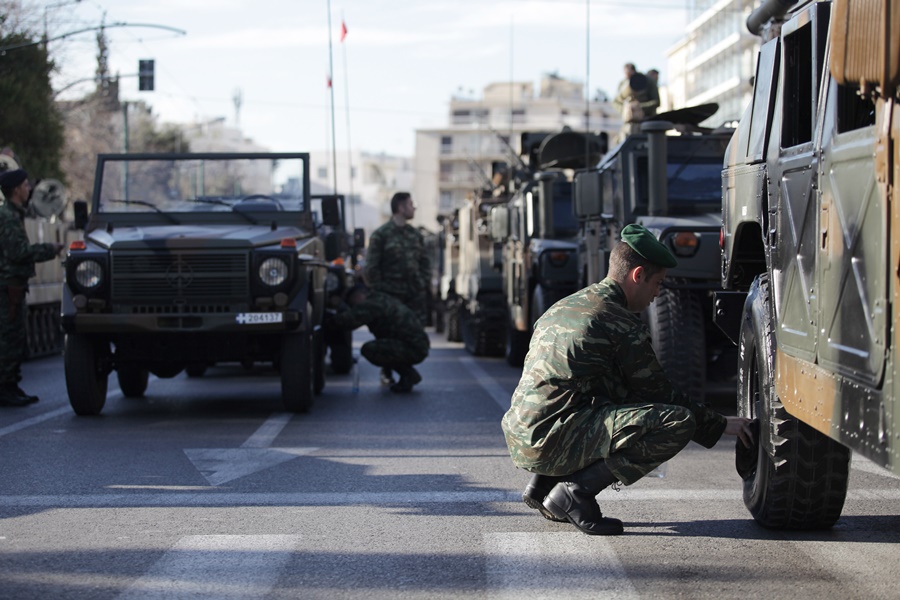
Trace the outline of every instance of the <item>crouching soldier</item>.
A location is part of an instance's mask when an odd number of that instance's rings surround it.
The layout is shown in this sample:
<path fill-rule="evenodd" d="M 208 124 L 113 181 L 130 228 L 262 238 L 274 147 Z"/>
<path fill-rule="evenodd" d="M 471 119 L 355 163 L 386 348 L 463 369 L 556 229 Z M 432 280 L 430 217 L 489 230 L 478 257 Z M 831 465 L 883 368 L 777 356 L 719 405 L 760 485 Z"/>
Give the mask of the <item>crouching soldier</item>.
<path fill-rule="evenodd" d="M 421 376 L 413 366 L 420 363 L 427 357 L 430 347 L 429 339 L 418 316 L 409 308 L 396 298 L 380 292 L 371 292 L 363 285 L 358 285 L 350 290 L 347 298 L 348 310 L 330 315 L 325 326 L 346 329 L 354 329 L 363 325 L 367 326 L 376 339 L 362 345 L 361 354 L 374 365 L 397 372 L 401 379 L 389 388 L 396 393 L 407 393 L 421 381 Z"/>

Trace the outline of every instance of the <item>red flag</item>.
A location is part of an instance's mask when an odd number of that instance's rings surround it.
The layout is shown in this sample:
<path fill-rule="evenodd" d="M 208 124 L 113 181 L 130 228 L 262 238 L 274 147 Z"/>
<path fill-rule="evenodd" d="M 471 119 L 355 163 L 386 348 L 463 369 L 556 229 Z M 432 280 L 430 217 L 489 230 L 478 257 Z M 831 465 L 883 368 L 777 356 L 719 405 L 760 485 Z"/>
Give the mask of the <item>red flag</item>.
<path fill-rule="evenodd" d="M 343 42 L 347 35 L 348 31 L 347 27 L 344 21 L 342 20 L 341 26 L 341 30 L 340 41 Z"/>
<path fill-rule="evenodd" d="M 331 88 L 332 86 L 332 78 L 329 74 L 326 79 L 327 87 L 327 88 Z"/>

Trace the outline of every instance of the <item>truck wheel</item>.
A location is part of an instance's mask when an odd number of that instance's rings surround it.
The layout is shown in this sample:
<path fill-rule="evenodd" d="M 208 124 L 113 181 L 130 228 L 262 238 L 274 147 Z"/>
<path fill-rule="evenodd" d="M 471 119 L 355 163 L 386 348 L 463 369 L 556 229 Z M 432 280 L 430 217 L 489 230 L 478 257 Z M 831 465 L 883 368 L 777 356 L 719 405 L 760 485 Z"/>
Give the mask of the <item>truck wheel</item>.
<path fill-rule="evenodd" d="M 307 332 L 285 335 L 282 341 L 280 363 L 280 373 L 283 405 L 288 412 L 308 412 L 314 401 L 314 380 L 316 375 L 312 344 L 312 336 Z"/>
<path fill-rule="evenodd" d="M 352 370 L 353 364 L 352 332 L 343 332 L 330 334 L 330 360 L 332 369 L 335 374 L 347 374 Z"/>
<path fill-rule="evenodd" d="M 508 323 L 507 332 L 505 339 L 505 356 L 507 363 L 511 366 L 519 368 L 523 366 L 530 341 L 530 337 L 529 332 L 523 332 L 516 329 L 513 323 Z"/>
<path fill-rule="evenodd" d="M 202 377 L 205 373 L 208 367 L 207 363 L 190 363 L 185 368 L 185 372 L 189 378 L 197 378 Z"/>
<path fill-rule="evenodd" d="M 445 329 L 445 312 L 443 302 L 436 303 L 434 310 L 434 325 L 436 333 L 444 333 Z"/>
<path fill-rule="evenodd" d="M 117 372 L 119 387 L 125 397 L 130 398 L 138 398 L 144 396 L 149 380 L 149 370 L 145 368 L 141 368 L 135 365 L 130 365 L 126 364 L 117 368 Z"/>
<path fill-rule="evenodd" d="M 754 519 L 765 527 L 781 529 L 819 529 L 831 527 L 840 516 L 848 487 L 850 450 L 788 414 L 775 392 L 774 377 L 775 340 L 768 277 L 764 275 L 755 281 L 746 300 L 740 336 L 739 395 L 739 414 L 759 420 L 759 440 L 755 465 L 751 454 L 746 471 L 742 472 L 744 502 Z M 743 454 L 739 442 L 737 463 L 741 465 Z"/>
<path fill-rule="evenodd" d="M 661 365 L 671 381 L 692 399 L 700 402 L 704 401 L 706 374 L 706 340 L 702 307 L 699 297 L 690 290 L 664 288 L 660 294 L 646 310 L 644 317 L 651 334 L 653 348 Z"/>
<path fill-rule="evenodd" d="M 448 306 L 447 315 L 447 338 L 448 342 L 460 342 L 462 341 L 460 309 L 455 301 Z"/>
<path fill-rule="evenodd" d="M 108 343 L 96 341 L 87 336 L 78 334 L 68 334 L 65 340 L 64 363 L 66 386 L 71 406 L 76 414 L 82 416 L 100 415 L 105 403 L 107 392 L 109 370 L 105 364 L 109 351 Z"/>
<path fill-rule="evenodd" d="M 320 395 L 325 387 L 325 357 L 327 349 L 325 344 L 323 331 L 320 330 L 313 334 L 313 355 L 314 359 L 313 372 L 313 391 L 315 395 Z"/>

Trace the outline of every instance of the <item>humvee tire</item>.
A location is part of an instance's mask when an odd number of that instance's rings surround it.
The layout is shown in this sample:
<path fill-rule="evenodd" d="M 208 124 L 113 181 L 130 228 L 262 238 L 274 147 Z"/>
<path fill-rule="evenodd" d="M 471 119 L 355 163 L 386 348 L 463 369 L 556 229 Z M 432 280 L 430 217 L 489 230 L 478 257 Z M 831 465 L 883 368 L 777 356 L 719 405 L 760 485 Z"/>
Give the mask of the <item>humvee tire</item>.
<path fill-rule="evenodd" d="M 313 404 L 314 398 L 314 386 L 316 371 L 313 353 L 313 344 L 312 335 L 306 331 L 283 336 L 281 348 L 281 355 L 279 363 L 282 393 L 282 399 L 285 410 L 292 412 L 304 413 L 309 411 Z"/>
<path fill-rule="evenodd" d="M 706 342 L 703 309 L 699 298 L 691 290 L 663 288 L 660 294 L 646 310 L 644 317 L 650 331 L 654 350 L 663 369 L 671 381 L 692 399 L 700 402 L 704 401 L 706 374 Z"/>
<path fill-rule="evenodd" d="M 92 416 L 99 415 L 104 407 L 107 393 L 109 372 L 101 361 L 109 352 L 108 345 L 105 351 L 101 343 L 95 341 L 88 336 L 80 334 L 68 334 L 65 339 L 64 366 L 67 391 L 71 405 L 75 413 L 80 416 Z"/>
<path fill-rule="evenodd" d="M 132 364 L 128 364 L 117 367 L 117 375 L 120 389 L 123 395 L 127 398 L 138 398 L 144 396 L 146 390 L 148 386 L 149 376 L 149 371 L 145 368 L 141 368 Z"/>
<path fill-rule="evenodd" d="M 460 308 L 455 300 L 454 301 L 448 304 L 447 317 L 447 325 L 446 329 L 448 342 L 461 342 L 462 340 Z"/>
<path fill-rule="evenodd" d="M 742 414 L 759 420 L 759 440 L 755 466 L 742 473 L 744 502 L 754 519 L 764 527 L 779 529 L 822 529 L 831 527 L 840 516 L 848 487 L 850 450 L 789 415 L 775 393 L 775 339 L 768 275 L 761 275 L 753 283 L 745 304 L 740 335 L 739 394 L 739 410 Z"/>

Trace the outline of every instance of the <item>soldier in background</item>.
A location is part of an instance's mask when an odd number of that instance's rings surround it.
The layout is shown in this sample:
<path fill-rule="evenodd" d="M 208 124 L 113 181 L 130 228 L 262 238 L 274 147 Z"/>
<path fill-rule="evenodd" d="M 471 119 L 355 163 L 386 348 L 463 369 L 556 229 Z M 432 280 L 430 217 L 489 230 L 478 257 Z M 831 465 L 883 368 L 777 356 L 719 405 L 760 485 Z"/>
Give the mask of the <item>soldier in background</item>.
<path fill-rule="evenodd" d="M 414 218 L 416 207 L 409 192 L 396 192 L 391 199 L 392 219 L 374 231 L 370 237 L 366 257 L 365 280 L 373 290 L 395 297 L 412 310 L 419 318 L 419 326 L 423 331 L 427 318 L 427 301 L 426 294 L 431 276 L 429 261 L 422 233 L 408 223 Z M 390 369 L 382 369 L 382 379 L 385 384 L 394 383 Z"/>
<path fill-rule="evenodd" d="M 595 497 L 601 490 L 620 482 L 629 486 L 678 453 L 691 440 L 712 448 L 723 434 L 737 435 L 749 448 L 752 436 L 749 419 L 723 416 L 681 394 L 665 376 L 653 350 L 648 329 L 638 316 L 657 296 L 667 269 L 677 265 L 674 255 L 644 227 L 632 224 L 622 229 L 621 240 L 611 253 L 609 277 L 557 302 L 537 321 L 521 379 L 501 424 L 514 464 L 534 474 L 523 495 L 523 501 L 550 520 L 568 521 L 584 533 L 595 535 L 622 534 L 622 521 L 603 516 Z"/>
<path fill-rule="evenodd" d="M 35 263 L 51 260 L 59 254 L 64 245 L 53 243 L 30 244 L 24 226 L 25 210 L 28 204 L 31 188 L 27 173 L 20 168 L 0 173 L 0 189 L 6 201 L 0 205 L 0 406 L 24 406 L 38 401 L 39 397 L 27 394 L 17 385 L 21 379 L 21 363 L 25 358 L 27 347 L 25 326 L 27 309 L 25 302 L 29 279 L 35 275 Z"/>
<path fill-rule="evenodd" d="M 379 292 L 371 292 L 362 284 L 354 287 L 348 294 L 347 302 L 350 307 L 346 312 L 330 313 L 325 326 L 343 329 L 354 329 L 366 324 L 376 339 L 362 345 L 361 354 L 374 365 L 396 371 L 401 379 L 390 387 L 395 393 L 407 393 L 421 381 L 421 376 L 413 366 L 422 362 L 428 355 L 430 344 L 428 336 L 418 321 L 417 315 L 401 302 L 392 296 Z"/>
<path fill-rule="evenodd" d="M 660 104 L 660 100 L 656 81 L 652 78 L 637 71 L 633 63 L 625 63 L 624 68 L 624 79 L 619 83 L 618 92 L 612 103 L 622 116 L 623 128 L 616 141 L 620 141 L 628 135 L 638 132 L 640 122 L 654 117 Z"/>

